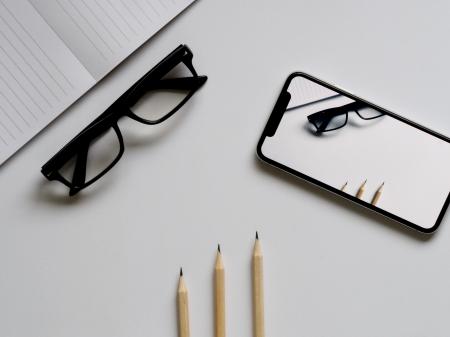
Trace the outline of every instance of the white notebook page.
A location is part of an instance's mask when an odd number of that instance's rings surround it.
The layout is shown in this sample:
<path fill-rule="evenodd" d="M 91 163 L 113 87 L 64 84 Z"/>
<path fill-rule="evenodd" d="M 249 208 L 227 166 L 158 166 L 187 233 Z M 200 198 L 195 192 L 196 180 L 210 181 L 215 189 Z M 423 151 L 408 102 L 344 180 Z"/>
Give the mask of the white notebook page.
<path fill-rule="evenodd" d="M 96 82 L 90 74 L 27 1 L 15 0 L 0 0 L 0 163 L 3 162 L 79 97 Z"/>
<path fill-rule="evenodd" d="M 29 0 L 44 18 L 92 75 L 97 81 L 103 77 L 150 37 L 166 24 L 178 13 L 189 5 L 194 0 Z"/>
<path fill-rule="evenodd" d="M 185 8 L 195 0 L 0 0 L 0 165 L 97 82 Z"/>

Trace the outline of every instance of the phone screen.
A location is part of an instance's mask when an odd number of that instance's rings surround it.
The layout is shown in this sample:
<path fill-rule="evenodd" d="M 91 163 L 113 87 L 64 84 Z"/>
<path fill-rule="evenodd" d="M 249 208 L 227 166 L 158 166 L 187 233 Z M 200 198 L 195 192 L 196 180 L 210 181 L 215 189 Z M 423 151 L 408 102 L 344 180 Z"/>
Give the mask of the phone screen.
<path fill-rule="evenodd" d="M 450 143 L 447 137 L 437 134 L 388 111 L 303 73 L 295 73 L 289 77 L 274 109 L 258 145 L 258 154 L 262 160 L 312 182 L 393 219 L 425 232 L 430 232 L 437 228 L 448 206 L 450 195 Z"/>

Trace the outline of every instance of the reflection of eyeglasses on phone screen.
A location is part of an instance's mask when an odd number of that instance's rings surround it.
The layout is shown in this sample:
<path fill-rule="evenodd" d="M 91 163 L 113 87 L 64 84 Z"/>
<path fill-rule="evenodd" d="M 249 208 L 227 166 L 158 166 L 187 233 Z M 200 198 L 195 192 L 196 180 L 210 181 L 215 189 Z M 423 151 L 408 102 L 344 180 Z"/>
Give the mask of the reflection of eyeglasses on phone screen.
<path fill-rule="evenodd" d="M 370 120 L 378 118 L 384 115 L 383 113 L 367 106 L 366 103 L 354 101 L 354 102 L 344 105 L 323 110 L 307 116 L 309 122 L 314 125 L 317 133 L 332 131 L 344 127 L 347 123 L 349 112 L 355 112 L 362 120 Z"/>

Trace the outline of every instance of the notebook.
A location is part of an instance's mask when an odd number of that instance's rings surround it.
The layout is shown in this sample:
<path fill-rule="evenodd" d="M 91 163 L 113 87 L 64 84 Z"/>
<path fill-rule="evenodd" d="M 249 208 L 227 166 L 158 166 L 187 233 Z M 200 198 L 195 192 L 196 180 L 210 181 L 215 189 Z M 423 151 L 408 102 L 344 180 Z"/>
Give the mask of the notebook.
<path fill-rule="evenodd" d="M 109 72 L 185 8 L 195 0 L 0 0 L 0 166 L 12 155 Z"/>

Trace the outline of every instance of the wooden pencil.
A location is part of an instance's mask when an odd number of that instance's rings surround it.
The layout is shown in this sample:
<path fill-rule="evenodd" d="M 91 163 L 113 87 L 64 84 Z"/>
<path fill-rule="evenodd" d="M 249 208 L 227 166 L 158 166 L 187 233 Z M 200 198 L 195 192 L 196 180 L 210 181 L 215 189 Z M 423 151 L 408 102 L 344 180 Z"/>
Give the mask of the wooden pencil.
<path fill-rule="evenodd" d="M 215 337 L 226 337 L 225 307 L 225 273 L 223 261 L 221 252 L 219 244 L 216 257 L 214 279 L 214 296 L 215 308 L 214 312 L 215 322 Z"/>
<path fill-rule="evenodd" d="M 384 185 L 384 181 L 375 193 L 371 202 L 372 205 L 376 205 L 378 202 L 381 196 L 383 189 Z"/>
<path fill-rule="evenodd" d="M 348 184 L 348 182 L 344 182 L 346 183 L 341 187 L 341 191 L 345 191 Z"/>
<path fill-rule="evenodd" d="M 362 199 L 363 193 L 364 195 L 365 187 L 367 182 L 367 178 L 363 183 L 358 190 L 356 194 L 356 196 L 358 199 Z"/>
<path fill-rule="evenodd" d="M 182 269 L 180 269 L 180 274 L 177 295 L 178 319 L 178 327 L 179 337 L 190 337 L 189 317 L 188 298 L 188 294 L 183 275 Z"/>
<path fill-rule="evenodd" d="M 253 323 L 254 337 L 265 337 L 264 320 L 264 298 L 263 275 L 263 259 L 260 241 L 258 236 L 258 232 L 256 232 L 256 238 L 253 251 L 252 262 L 252 273 L 253 295 Z"/>

